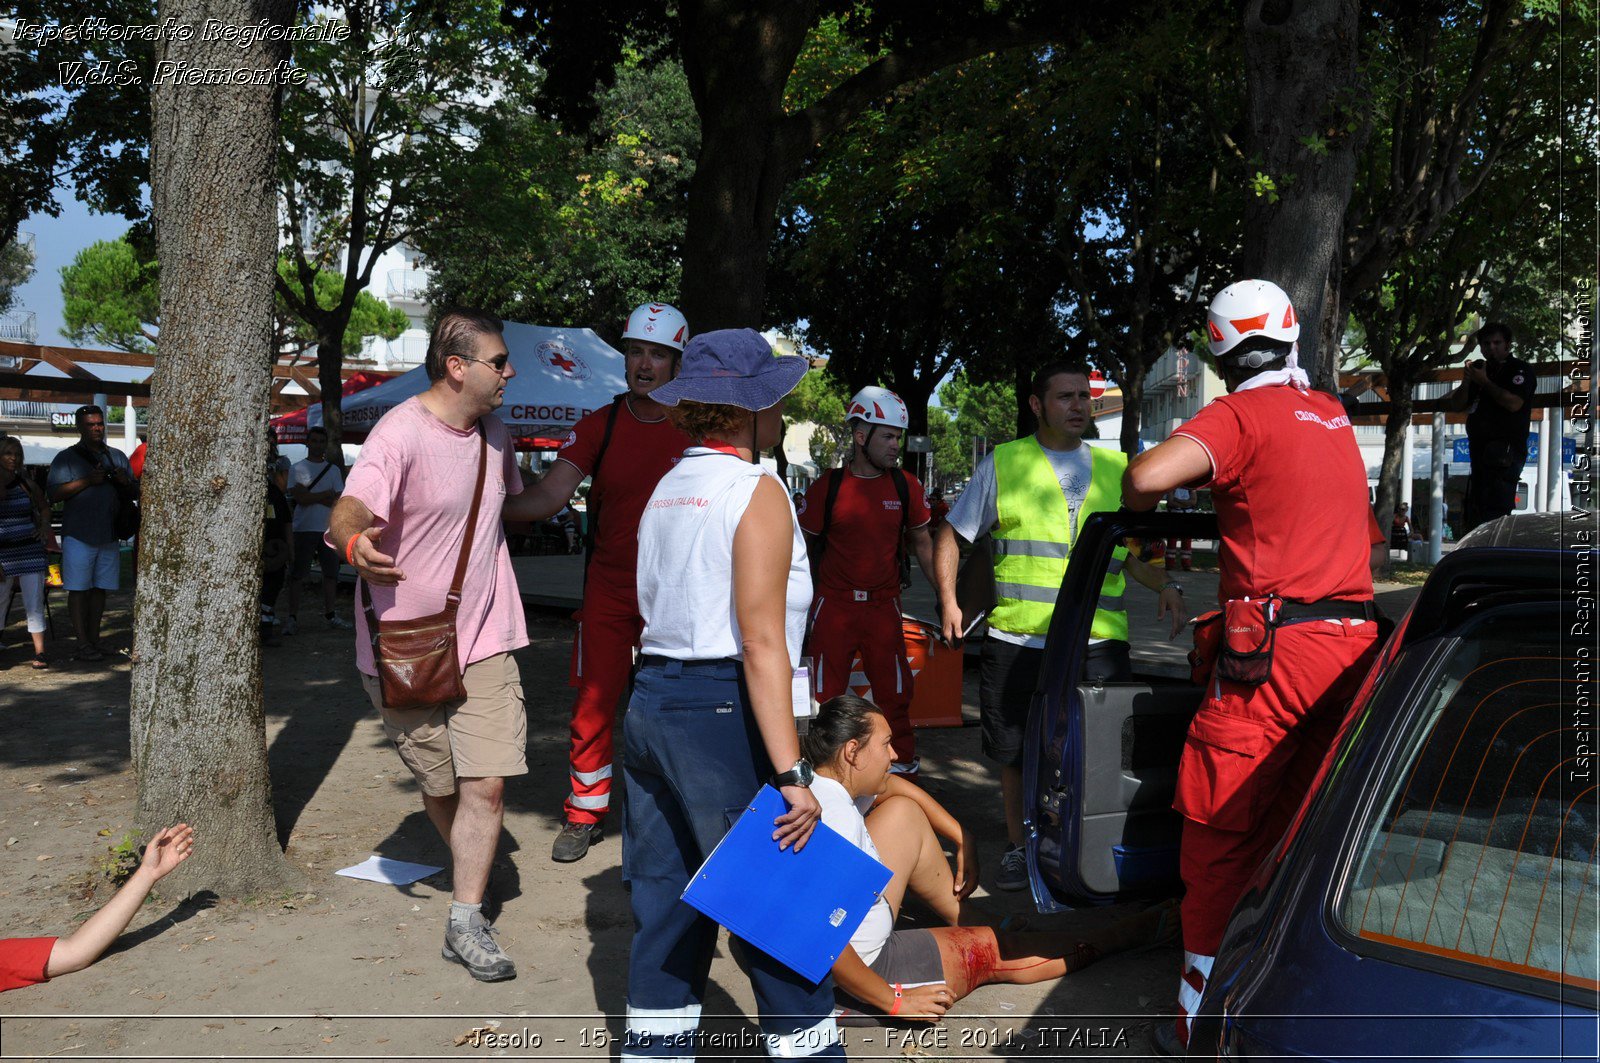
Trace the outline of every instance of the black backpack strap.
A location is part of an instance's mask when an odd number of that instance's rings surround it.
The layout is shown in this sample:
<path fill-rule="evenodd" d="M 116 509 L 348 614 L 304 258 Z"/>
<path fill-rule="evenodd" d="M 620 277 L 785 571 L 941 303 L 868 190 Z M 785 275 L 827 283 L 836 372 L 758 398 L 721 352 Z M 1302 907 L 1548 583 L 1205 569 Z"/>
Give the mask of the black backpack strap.
<path fill-rule="evenodd" d="M 901 512 L 900 532 L 897 542 L 897 561 L 902 589 L 910 585 L 909 559 L 905 544 L 905 539 L 909 525 L 909 487 L 904 471 L 897 466 L 892 467 L 889 471 L 899 499 Z"/>
<path fill-rule="evenodd" d="M 602 438 L 590 476 L 591 483 L 589 503 L 586 508 L 584 547 L 584 572 L 586 581 L 588 567 L 596 546 L 599 511 L 599 502 L 595 492 L 602 464 L 612 438 L 621 405 L 626 397 L 626 393 L 615 396 L 608 413 Z"/>
<path fill-rule="evenodd" d="M 829 478 L 821 528 L 814 536 L 815 549 L 809 551 L 813 574 L 819 571 L 820 561 L 826 551 L 833 510 L 844 478 L 844 470 L 840 468 L 828 470 L 826 474 Z"/>

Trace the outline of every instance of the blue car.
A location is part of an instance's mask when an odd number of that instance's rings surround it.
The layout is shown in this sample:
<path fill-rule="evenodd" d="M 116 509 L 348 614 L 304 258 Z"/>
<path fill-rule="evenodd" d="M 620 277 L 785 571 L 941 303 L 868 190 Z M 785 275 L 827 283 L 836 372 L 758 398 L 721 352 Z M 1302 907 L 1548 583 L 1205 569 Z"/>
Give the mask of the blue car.
<path fill-rule="evenodd" d="M 1321 778 L 1291 828 L 1235 910 L 1191 1035 L 1190 1055 L 1209 1057 L 1596 1059 L 1600 987 L 1600 866 L 1600 788 L 1596 756 L 1596 554 L 1593 519 L 1529 514 L 1479 528 L 1437 566 L 1362 685 Z M 1171 800 L 1186 684 L 1140 678 L 1127 690 L 1067 683 L 1071 644 L 1059 644 L 1060 667 L 1036 696 L 1027 774 L 1034 895 L 1042 908 L 1101 902 L 1172 882 L 1177 827 L 1157 806 Z M 1107 520 L 1102 535 L 1168 533 L 1120 513 Z M 1059 617 L 1065 639 L 1075 621 Z"/>

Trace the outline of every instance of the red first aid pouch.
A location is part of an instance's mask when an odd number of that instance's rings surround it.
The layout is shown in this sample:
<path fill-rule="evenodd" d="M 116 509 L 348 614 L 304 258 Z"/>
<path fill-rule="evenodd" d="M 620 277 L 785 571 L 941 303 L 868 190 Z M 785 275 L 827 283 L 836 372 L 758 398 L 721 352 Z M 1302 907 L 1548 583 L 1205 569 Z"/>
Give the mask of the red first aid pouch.
<path fill-rule="evenodd" d="M 1283 600 L 1274 594 L 1263 598 L 1230 600 L 1224 605 L 1221 644 L 1216 671 L 1218 677 L 1244 685 L 1259 685 L 1269 677 L 1271 671 L 1278 612 Z"/>
<path fill-rule="evenodd" d="M 1187 654 L 1191 668 L 1191 682 L 1203 687 L 1209 684 L 1219 653 L 1223 629 L 1222 621 L 1223 613 L 1217 609 L 1195 618 L 1193 622 L 1193 632 L 1194 648 Z"/>

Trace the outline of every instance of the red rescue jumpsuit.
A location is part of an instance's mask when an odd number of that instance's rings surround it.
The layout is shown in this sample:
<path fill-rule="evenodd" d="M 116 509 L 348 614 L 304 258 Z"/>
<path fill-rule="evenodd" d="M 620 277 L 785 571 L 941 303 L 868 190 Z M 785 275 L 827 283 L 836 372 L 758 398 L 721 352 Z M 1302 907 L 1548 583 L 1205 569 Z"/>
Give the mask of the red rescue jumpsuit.
<path fill-rule="evenodd" d="M 847 691 L 853 658 L 859 653 L 873 701 L 890 721 L 894 762 L 908 766 L 915 763 L 915 740 L 909 716 L 914 682 L 906 651 L 900 605 L 899 557 L 902 522 L 900 497 L 889 473 L 864 479 L 843 468 L 825 474 L 812 485 L 799 508 L 799 522 L 814 550 L 823 527 L 830 476 L 845 476 L 837 494 L 816 581 L 806 653 L 813 658 L 819 702 Z M 910 530 L 925 527 L 932 517 L 922 485 L 915 477 L 905 473 L 910 512 L 903 525 Z"/>
<path fill-rule="evenodd" d="M 1185 816 L 1180 862 L 1186 892 L 1181 911 L 1185 957 L 1179 992 L 1178 1034 L 1184 1043 L 1230 915 L 1255 869 L 1283 835 L 1335 737 L 1345 708 L 1377 654 L 1376 621 L 1317 619 L 1278 627 L 1271 675 L 1255 687 L 1214 678 L 1192 724 L 1180 762 L 1174 808 Z M 1284 384 L 1241 390 L 1213 402 L 1176 432 L 1203 446 L 1212 461 L 1211 487 L 1220 529 L 1221 601 L 1275 594 L 1297 603 L 1358 603 L 1372 599 L 1371 547 L 1384 541 L 1367 504 L 1365 471 L 1348 417 L 1333 397 Z"/>
<path fill-rule="evenodd" d="M 641 422 L 623 402 L 588 497 L 587 520 L 598 521 L 596 546 L 587 571 L 582 610 L 578 613 L 569 684 L 577 689 L 570 721 L 570 793 L 564 805 L 568 821 L 584 824 L 598 823 L 609 810 L 613 762 L 613 736 L 617 706 L 625 693 L 642 627 L 638 609 L 635 575 L 638 521 L 657 482 L 681 456 L 691 440 L 665 420 Z M 581 418 L 560 449 L 559 458 L 589 476 L 600 453 L 610 406 Z"/>

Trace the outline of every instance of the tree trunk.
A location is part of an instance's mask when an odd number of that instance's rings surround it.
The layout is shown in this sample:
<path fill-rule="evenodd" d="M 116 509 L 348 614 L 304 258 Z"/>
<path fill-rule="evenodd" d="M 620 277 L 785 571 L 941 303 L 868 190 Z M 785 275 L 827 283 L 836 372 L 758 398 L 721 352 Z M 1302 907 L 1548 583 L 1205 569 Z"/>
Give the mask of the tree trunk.
<path fill-rule="evenodd" d="M 1318 387 L 1333 390 L 1337 355 L 1323 340 L 1340 322 L 1324 320 L 1337 312 L 1338 299 L 1328 300 L 1329 285 L 1337 286 L 1345 215 L 1353 190 L 1362 126 L 1351 132 L 1358 81 L 1358 9 L 1354 0 L 1249 0 L 1244 20 L 1249 126 L 1248 147 L 1275 191 L 1247 197 L 1242 260 L 1243 274 L 1274 281 L 1287 290 L 1301 321 L 1300 362 Z"/>
<path fill-rule="evenodd" d="M 1148 370 L 1136 354 L 1125 370 L 1125 379 L 1120 382 L 1123 398 L 1123 405 L 1120 436 L 1120 448 L 1131 457 L 1138 452 L 1140 440 L 1142 402 Z"/>
<path fill-rule="evenodd" d="M 320 404 L 323 424 L 328 433 L 328 454 L 335 463 L 343 466 L 342 447 L 342 386 L 343 334 L 349 323 L 347 317 L 343 326 L 336 328 L 332 325 L 319 326 L 317 350 L 318 385 L 321 390 Z"/>
<path fill-rule="evenodd" d="M 1400 476 L 1410 476 L 1412 470 L 1400 468 L 1403 458 L 1404 435 L 1412 416 L 1414 384 L 1408 371 L 1389 371 L 1387 378 L 1390 405 L 1385 424 L 1385 442 L 1376 491 L 1375 514 L 1382 532 L 1388 537 L 1400 494 Z"/>
<path fill-rule="evenodd" d="M 194 826 L 199 841 L 193 857 L 175 874 L 174 888 L 241 895 L 278 887 L 293 878 L 277 842 L 267 763 L 257 630 L 265 475 L 265 424 L 271 378 L 273 293 L 278 225 L 274 161 L 278 135 L 278 89 L 274 86 L 191 87 L 167 83 L 153 86 L 151 195 L 161 261 L 162 349 L 153 380 L 149 463 L 144 481 L 146 512 L 137 592 L 131 720 L 132 761 L 138 780 L 137 824 L 148 833 L 181 820 Z M 189 63 L 194 68 L 270 68 L 289 55 L 287 45 L 261 41 L 242 51 L 235 43 L 203 41 L 200 29 L 207 17 L 237 24 L 286 24 L 295 10 L 289 0 L 253 0 L 227 6 L 211 0 L 162 0 L 157 17 L 195 28 L 187 42 L 164 34 L 155 58 Z"/>

